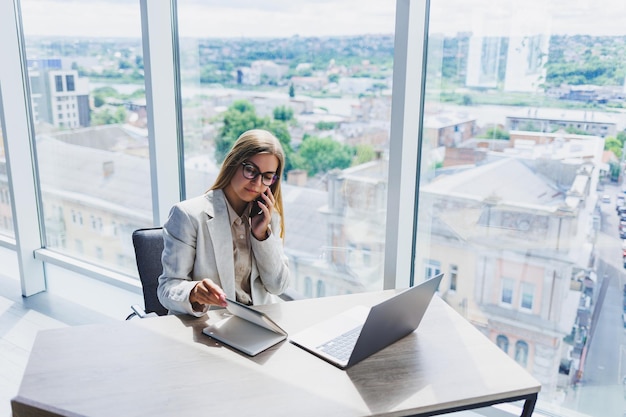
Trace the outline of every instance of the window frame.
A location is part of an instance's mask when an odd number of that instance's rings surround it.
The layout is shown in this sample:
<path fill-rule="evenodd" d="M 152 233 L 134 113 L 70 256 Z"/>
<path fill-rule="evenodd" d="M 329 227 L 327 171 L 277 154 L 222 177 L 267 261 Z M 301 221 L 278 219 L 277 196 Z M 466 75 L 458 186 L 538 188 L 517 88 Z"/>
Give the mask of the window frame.
<path fill-rule="evenodd" d="M 449 291 L 455 293 L 457 292 L 458 284 L 458 265 L 454 264 L 450 264 L 449 271 L 450 276 L 449 277 Z"/>
<path fill-rule="evenodd" d="M 0 244 L 17 252 L 22 295 L 29 296 L 46 290 L 45 268 L 42 261 L 33 258 L 33 252 L 43 246 L 43 221 L 39 182 L 35 161 L 33 117 L 32 113 L 22 25 L 19 1 L 13 2 L 0 2 L 0 45 L 0 54 L 4 63 L 0 67 L 0 110 L 3 114 L 2 125 L 7 165 L 7 174 L 15 234 L 19 239 L 0 237 Z M 4 103 L 12 103 L 5 107 Z"/>
<path fill-rule="evenodd" d="M 27 296 L 46 290 L 45 264 L 50 263 L 137 292 L 141 289 L 137 279 L 93 264 L 46 249 L 43 213 L 37 170 L 31 97 L 25 55 L 24 35 L 21 20 L 20 1 L 2 3 L 0 10 L 0 34 L 4 35 L 0 53 L 7 63 L 2 70 L 3 88 L 0 92 L 0 102 L 22 103 L 10 108 L 1 107 L 5 118 L 3 125 L 8 158 L 9 178 L 16 235 L 20 235 L 20 241 L 1 239 L 0 244 L 17 251 L 23 296 Z M 394 65 L 390 139 L 385 254 L 383 285 L 385 289 L 404 287 L 414 284 L 419 173 L 426 68 L 429 0 L 397 0 L 394 47 Z M 172 205 L 185 198 L 184 165 L 178 47 L 176 0 L 161 2 L 140 0 L 147 106 L 148 110 L 153 220 L 155 225 L 163 224 Z M 29 162 L 10 166 L 10 159 Z"/>
<path fill-rule="evenodd" d="M 500 306 L 507 308 L 513 308 L 515 296 L 515 280 L 511 278 L 502 277 L 501 282 L 500 291 L 498 297 L 498 302 Z M 510 291 L 510 299 L 508 302 L 504 300 L 505 296 L 505 291 Z"/>
<path fill-rule="evenodd" d="M 520 285 L 519 310 L 525 312 L 532 312 L 534 307 L 535 291 L 535 286 L 531 283 L 525 282 L 521 282 Z M 525 296 L 530 295 L 530 307 L 524 307 L 525 301 Z"/>

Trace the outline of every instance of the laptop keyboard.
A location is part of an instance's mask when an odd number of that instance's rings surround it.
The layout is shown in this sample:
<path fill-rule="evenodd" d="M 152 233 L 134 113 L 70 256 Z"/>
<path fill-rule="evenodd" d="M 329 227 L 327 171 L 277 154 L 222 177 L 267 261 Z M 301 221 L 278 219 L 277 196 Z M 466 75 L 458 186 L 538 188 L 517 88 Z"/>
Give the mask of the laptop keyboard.
<path fill-rule="evenodd" d="M 342 361 L 348 360 L 359 336 L 362 326 L 359 326 L 333 339 L 318 347 L 319 350 Z"/>

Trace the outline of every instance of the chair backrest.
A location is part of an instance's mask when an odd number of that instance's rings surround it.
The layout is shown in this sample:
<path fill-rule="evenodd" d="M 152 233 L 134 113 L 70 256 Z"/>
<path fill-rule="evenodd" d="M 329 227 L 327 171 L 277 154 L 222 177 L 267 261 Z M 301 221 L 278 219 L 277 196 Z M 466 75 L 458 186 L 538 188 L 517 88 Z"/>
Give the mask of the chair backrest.
<path fill-rule="evenodd" d="M 169 312 L 159 301 L 157 295 L 158 279 L 162 272 L 162 267 L 161 256 L 164 247 L 162 227 L 136 229 L 132 234 L 132 238 L 138 271 L 142 286 L 146 313 L 154 312 L 158 315 L 165 315 Z"/>

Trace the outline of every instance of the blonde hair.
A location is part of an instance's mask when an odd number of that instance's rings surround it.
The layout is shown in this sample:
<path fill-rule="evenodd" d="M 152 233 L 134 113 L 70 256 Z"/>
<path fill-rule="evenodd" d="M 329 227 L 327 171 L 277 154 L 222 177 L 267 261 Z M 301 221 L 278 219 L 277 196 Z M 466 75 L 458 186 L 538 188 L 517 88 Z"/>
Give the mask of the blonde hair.
<path fill-rule="evenodd" d="M 260 129 L 253 129 L 247 131 L 240 135 L 227 155 L 224 160 L 219 173 L 215 181 L 209 190 L 222 189 L 227 187 L 243 162 L 248 160 L 251 157 L 258 154 L 271 154 L 277 157 L 278 161 L 278 166 L 276 172 L 277 180 L 269 187 L 275 199 L 275 203 L 274 207 L 280 216 L 280 225 L 281 229 L 280 236 L 284 240 L 285 229 L 284 225 L 283 204 L 281 188 L 282 172 L 285 165 L 285 155 L 282 147 L 279 141 L 273 134 L 266 130 Z"/>

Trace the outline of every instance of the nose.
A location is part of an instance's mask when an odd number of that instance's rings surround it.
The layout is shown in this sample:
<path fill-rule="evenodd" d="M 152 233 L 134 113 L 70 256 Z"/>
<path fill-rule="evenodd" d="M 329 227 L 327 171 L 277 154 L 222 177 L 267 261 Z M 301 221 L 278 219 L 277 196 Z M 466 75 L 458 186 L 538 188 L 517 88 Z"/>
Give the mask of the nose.
<path fill-rule="evenodd" d="M 257 176 L 250 180 L 252 183 L 257 184 L 263 185 L 262 181 L 262 177 L 259 173 Z"/>

